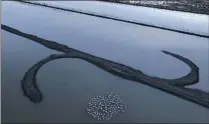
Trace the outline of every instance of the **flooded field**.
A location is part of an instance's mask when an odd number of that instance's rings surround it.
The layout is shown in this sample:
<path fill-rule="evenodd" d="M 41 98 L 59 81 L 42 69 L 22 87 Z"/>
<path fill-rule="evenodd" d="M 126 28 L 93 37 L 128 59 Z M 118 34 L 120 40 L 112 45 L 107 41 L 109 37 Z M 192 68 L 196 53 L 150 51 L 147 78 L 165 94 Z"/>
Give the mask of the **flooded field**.
<path fill-rule="evenodd" d="M 120 78 L 113 75 L 85 61 L 76 59 L 58 59 L 44 65 L 39 71 L 37 75 L 37 82 L 44 96 L 43 101 L 36 105 L 23 95 L 20 82 L 28 69 L 42 59 L 52 54 L 56 54 L 61 53 L 54 50 L 51 50 L 32 41 L 11 33 L 1 30 L 2 34 L 2 122 L 101 122 L 93 118 L 88 114 L 86 110 L 91 99 L 97 96 L 107 94 L 118 94 L 128 103 L 124 113 L 120 113 L 114 116 L 109 120 L 103 122 L 209 122 L 208 116 L 209 110 L 201 106 L 142 84 Z M 2 23 L 27 33 L 33 34 L 49 40 L 53 40 L 84 52 L 104 58 L 125 64 L 134 68 L 142 70 L 148 74 L 164 78 L 176 78 L 185 75 L 189 72 L 189 68 L 180 61 L 167 56 L 159 51 L 164 50 L 171 51 L 185 56 L 197 64 L 200 69 L 200 82 L 189 87 L 196 88 L 209 93 L 209 86 L 207 77 L 209 74 L 208 69 L 208 52 L 209 46 L 208 39 L 146 27 L 133 25 L 74 13 L 66 12 L 14 2 L 8 2 L 4 1 L 2 7 Z"/>
<path fill-rule="evenodd" d="M 209 24 L 209 20 L 207 15 L 201 14 L 192 13 L 175 11 L 159 9 L 155 8 L 151 8 L 139 6 L 132 6 L 124 4 L 113 3 L 97 1 L 64 1 L 60 2 L 54 1 L 35 1 L 32 3 L 35 3 L 43 5 L 43 4 L 50 8 L 51 7 L 63 8 L 68 10 L 72 12 L 84 13 L 88 15 L 96 15 L 100 17 L 108 18 L 113 20 L 116 19 L 117 21 L 122 20 L 126 21 L 128 23 L 132 22 L 136 24 L 137 23 L 142 24 L 148 26 L 155 26 L 159 28 L 167 29 L 184 32 L 185 33 L 191 33 L 209 37 L 209 29 L 208 31 Z M 108 7 L 110 9 L 105 9 Z M 166 18 L 161 18 L 164 17 Z"/>

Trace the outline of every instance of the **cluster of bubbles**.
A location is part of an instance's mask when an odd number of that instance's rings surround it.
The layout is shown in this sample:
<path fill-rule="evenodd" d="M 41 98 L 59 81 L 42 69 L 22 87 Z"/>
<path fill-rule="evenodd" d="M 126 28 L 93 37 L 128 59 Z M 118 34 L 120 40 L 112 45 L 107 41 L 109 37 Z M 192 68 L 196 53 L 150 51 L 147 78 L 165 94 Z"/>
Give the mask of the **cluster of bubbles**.
<path fill-rule="evenodd" d="M 117 114 L 121 112 L 124 112 L 124 109 L 128 107 L 127 106 L 125 102 L 121 99 L 119 95 L 107 94 L 109 95 L 101 95 L 94 98 L 90 101 L 88 105 L 87 112 L 91 115 L 96 119 L 101 120 L 109 120 L 112 116 Z"/>

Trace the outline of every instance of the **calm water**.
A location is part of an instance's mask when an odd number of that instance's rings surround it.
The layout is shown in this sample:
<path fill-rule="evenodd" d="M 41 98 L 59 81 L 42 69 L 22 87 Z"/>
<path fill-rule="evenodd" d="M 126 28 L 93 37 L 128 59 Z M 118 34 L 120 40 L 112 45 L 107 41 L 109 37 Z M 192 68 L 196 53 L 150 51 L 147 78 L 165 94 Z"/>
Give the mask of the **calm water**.
<path fill-rule="evenodd" d="M 209 29 L 208 31 L 209 21 L 208 16 L 203 14 L 197 14 L 185 12 L 172 11 L 153 8 L 142 7 L 125 5 L 124 4 L 110 3 L 98 1 L 64 1 L 60 2 L 58 1 L 47 1 L 43 0 L 45 1 L 40 1 L 38 2 L 45 3 L 55 6 L 73 9 L 78 9 L 86 12 L 95 13 L 102 15 L 107 15 L 133 21 L 139 22 L 144 24 L 148 24 L 157 26 L 164 27 L 171 29 L 179 30 L 187 32 L 191 32 L 195 33 L 209 36 Z"/>
<path fill-rule="evenodd" d="M 150 87 L 137 83 L 116 77 L 82 60 L 70 59 L 63 59 L 55 60 L 43 66 L 40 70 L 37 76 L 38 84 L 44 96 L 44 100 L 39 104 L 35 104 L 29 101 L 23 94 L 21 90 L 20 81 L 29 67 L 50 54 L 59 52 L 48 49 L 22 37 L 3 31 L 2 32 L 2 122 L 98 122 L 86 113 L 86 109 L 89 101 L 94 97 L 98 95 L 113 93 L 118 94 L 127 101 L 128 107 L 124 113 L 114 116 L 109 122 L 205 122 L 209 122 L 208 116 L 209 110 L 198 105 L 176 97 Z M 163 54 L 159 50 L 168 50 L 185 56 L 195 62 L 200 68 L 200 83 L 193 86 L 191 86 L 205 91 L 209 91 L 209 86 L 207 78 L 208 74 L 208 39 L 201 38 L 155 29 L 146 27 L 127 24 L 68 12 L 56 11 L 49 9 L 10 2 L 2 2 L 2 23 L 13 27 L 25 32 L 34 34 L 44 38 L 54 40 L 79 50 L 119 62 L 140 69 L 149 74 L 165 78 L 176 78 L 188 73 L 189 68 L 179 61 Z"/>

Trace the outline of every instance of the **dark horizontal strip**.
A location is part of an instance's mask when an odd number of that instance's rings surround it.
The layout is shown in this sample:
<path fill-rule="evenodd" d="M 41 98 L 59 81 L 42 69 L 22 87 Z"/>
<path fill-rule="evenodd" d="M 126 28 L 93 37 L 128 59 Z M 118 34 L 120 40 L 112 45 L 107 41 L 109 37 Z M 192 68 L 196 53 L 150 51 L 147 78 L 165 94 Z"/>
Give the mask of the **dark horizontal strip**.
<path fill-rule="evenodd" d="M 200 14 L 209 15 L 209 9 L 207 8 L 200 8 L 200 9 L 193 7 L 189 6 L 191 7 L 179 8 L 171 5 L 169 5 L 173 7 L 164 6 L 160 5 L 144 4 L 139 3 L 133 4 L 127 1 L 126 3 L 126 1 L 122 1 L 118 0 L 119 1 L 115 0 L 116 1 L 108 0 L 100 0 L 98 1 L 109 2 L 114 3 L 127 5 L 140 6 L 152 8 L 156 8 L 165 10 L 169 10 L 182 12 L 193 13 Z M 207 2 L 205 6 L 208 4 Z M 203 4 L 203 3 L 201 0 L 202 4 Z"/>
<path fill-rule="evenodd" d="M 41 6 L 55 9 L 66 11 L 82 14 L 96 17 L 100 17 L 101 18 L 113 20 L 127 23 L 138 25 L 151 27 L 161 29 L 175 32 L 180 33 L 191 35 L 192 35 L 205 38 L 209 38 L 209 35 L 204 35 L 191 32 L 189 32 L 173 29 L 168 28 L 164 27 L 163 27 L 152 25 L 147 24 L 134 21 L 121 19 L 116 17 L 112 17 L 104 15 L 100 15 L 95 13 L 90 13 L 77 10 L 74 9 L 64 8 L 59 7 L 55 6 L 48 5 L 40 3 L 34 3 L 27 1 L 21 1 L 23 0 L 17 2 L 21 2 L 29 4 Z"/>

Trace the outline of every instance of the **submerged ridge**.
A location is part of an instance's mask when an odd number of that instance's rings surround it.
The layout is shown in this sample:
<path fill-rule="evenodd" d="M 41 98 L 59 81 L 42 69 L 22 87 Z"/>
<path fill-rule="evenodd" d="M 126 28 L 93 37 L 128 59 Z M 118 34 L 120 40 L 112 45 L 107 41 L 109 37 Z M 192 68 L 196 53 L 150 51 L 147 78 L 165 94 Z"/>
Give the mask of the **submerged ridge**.
<path fill-rule="evenodd" d="M 193 62 L 188 59 L 174 53 L 166 51 L 161 51 L 166 54 L 178 59 L 185 63 L 191 68 L 191 72 L 187 75 L 177 79 L 163 79 L 151 76 L 144 74 L 141 70 L 137 70 L 131 67 L 109 60 L 94 56 L 84 52 L 79 51 L 62 44 L 56 43 L 58 42 L 48 40 L 38 37 L 34 35 L 25 33 L 11 27 L 2 24 L 1 27 L 4 30 L 17 35 L 24 37 L 42 45 L 50 49 L 56 50 L 65 53 L 63 54 L 54 54 L 47 57 L 43 59 L 31 67 L 25 74 L 21 83 L 23 91 L 25 96 L 29 98 L 32 102 L 37 103 L 41 102 L 43 100 L 43 96 L 36 83 L 36 76 L 39 69 L 45 64 L 53 60 L 63 58 L 75 58 L 84 60 L 110 73 L 120 77 L 124 79 L 133 81 L 141 83 L 158 89 L 177 96 L 191 101 L 206 107 L 209 108 L 209 93 L 204 92 L 191 89 L 184 87 L 185 86 L 194 84 L 199 82 L 199 69 Z"/>

